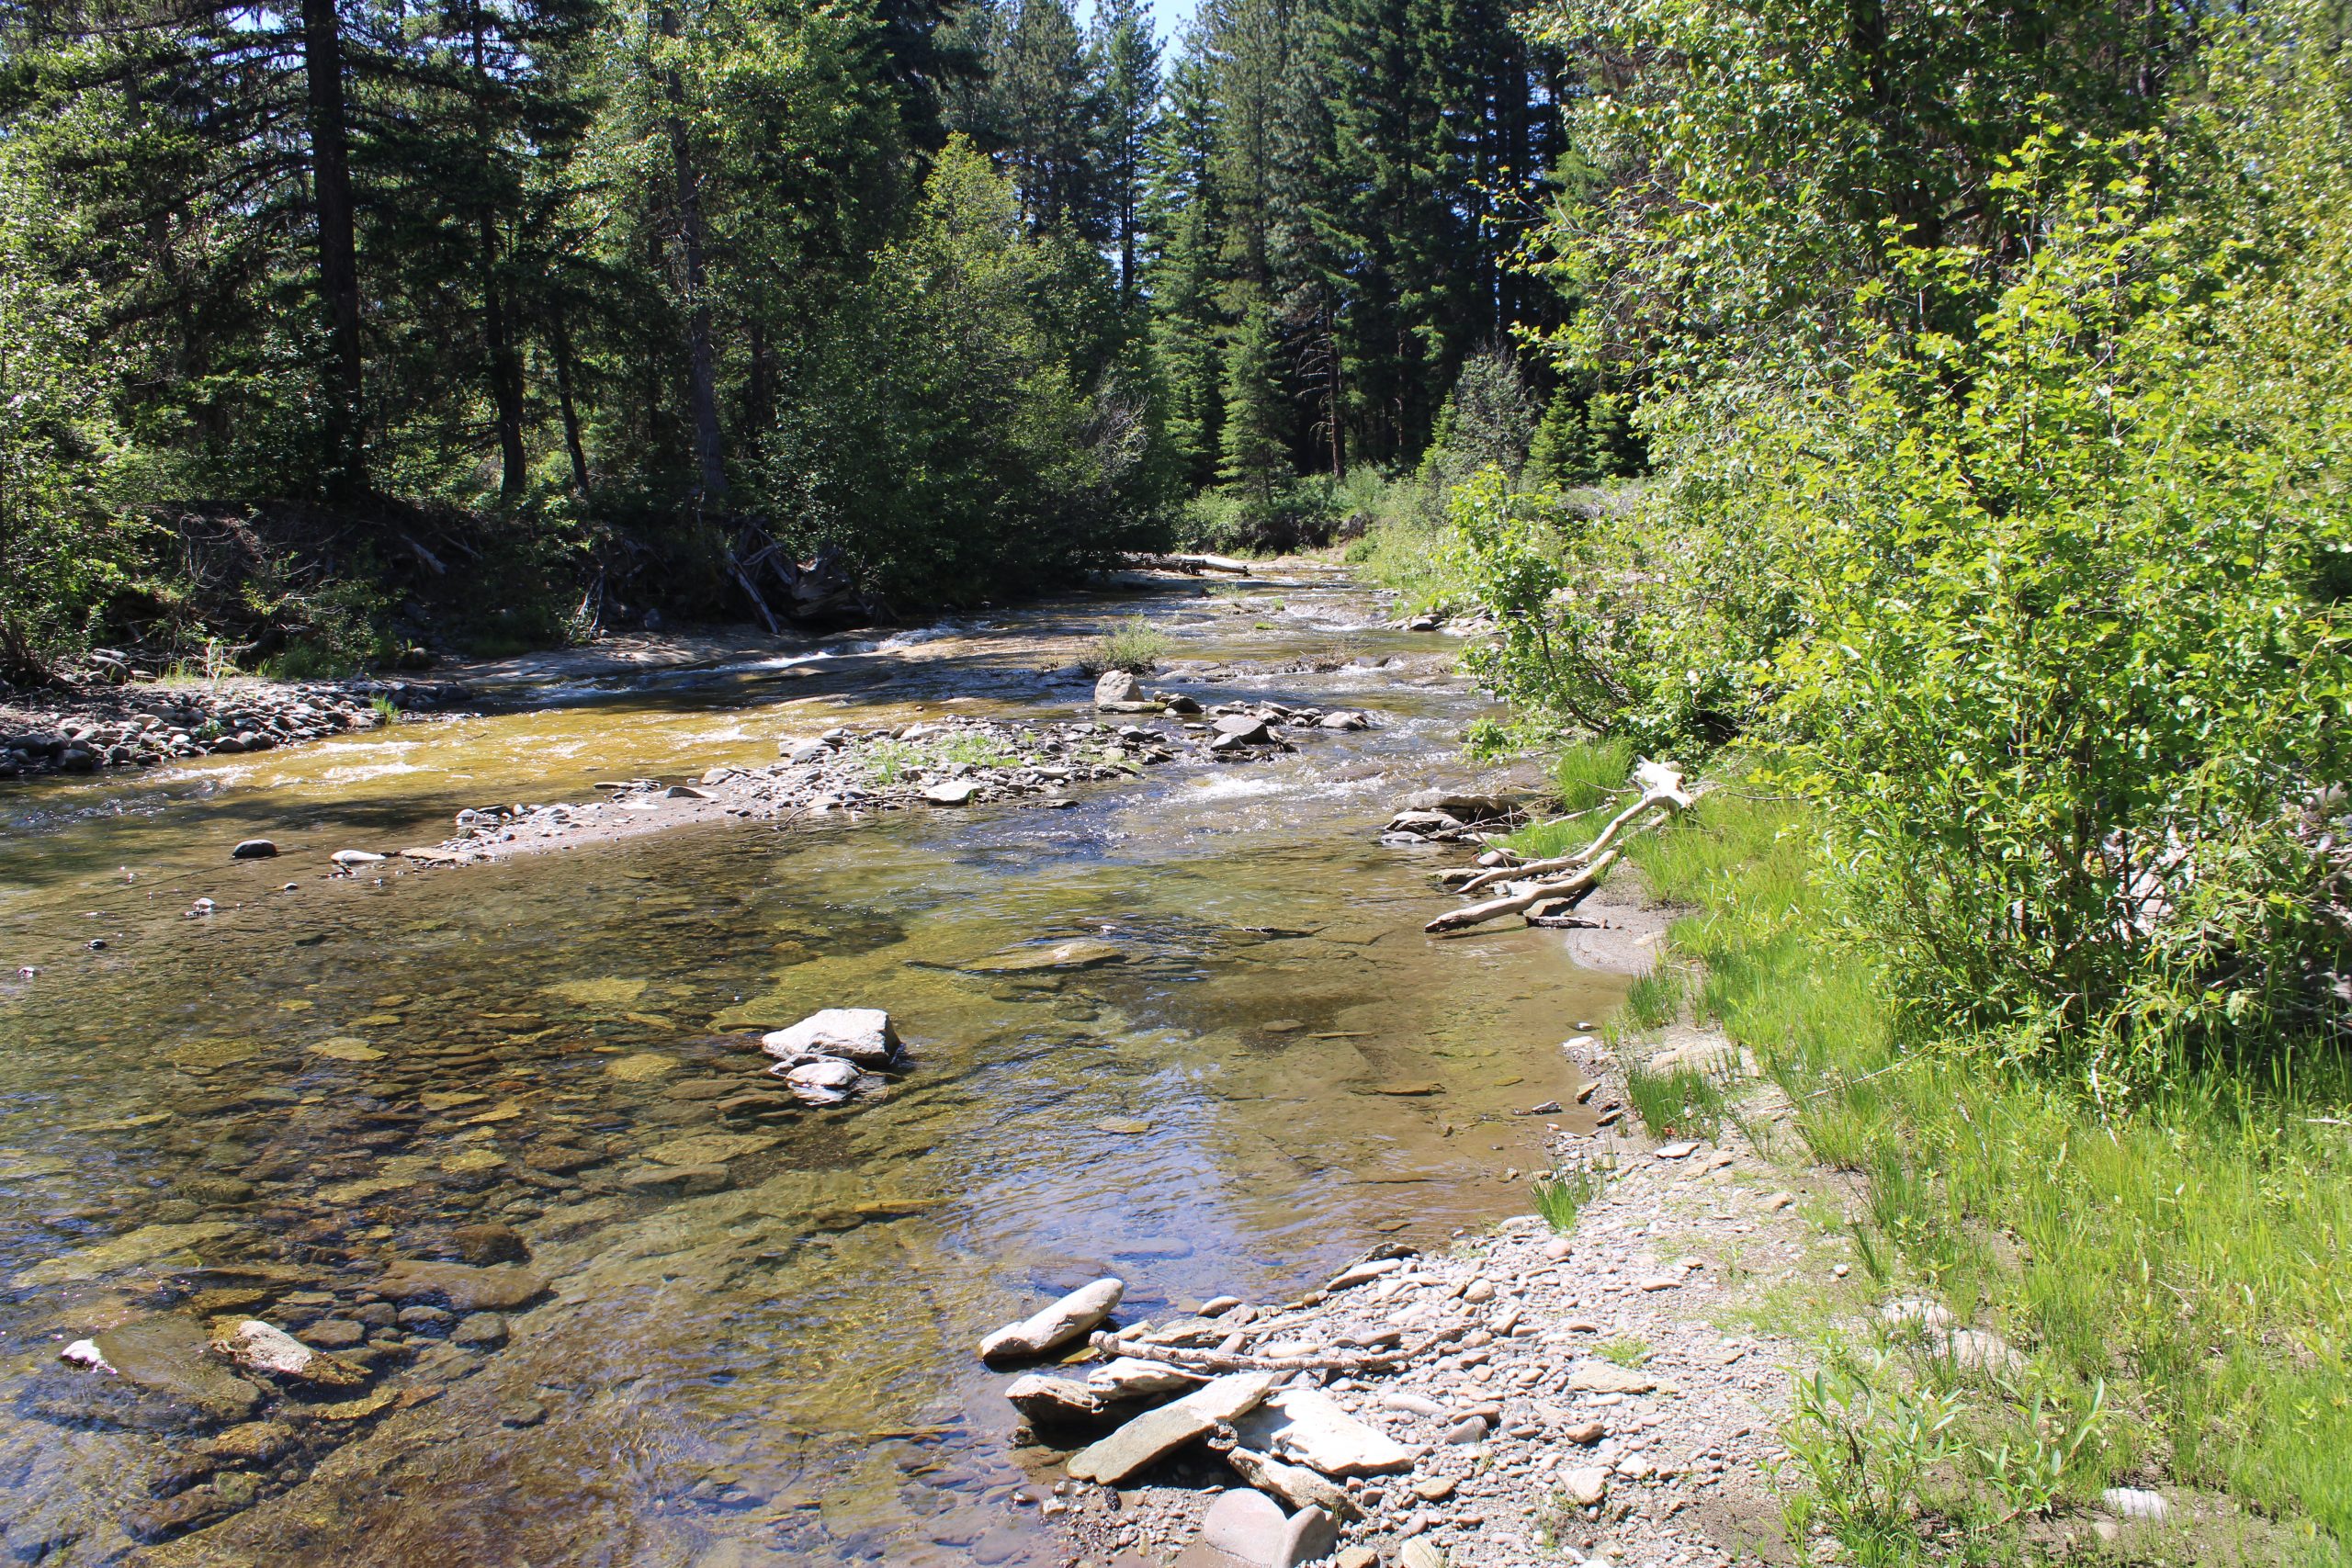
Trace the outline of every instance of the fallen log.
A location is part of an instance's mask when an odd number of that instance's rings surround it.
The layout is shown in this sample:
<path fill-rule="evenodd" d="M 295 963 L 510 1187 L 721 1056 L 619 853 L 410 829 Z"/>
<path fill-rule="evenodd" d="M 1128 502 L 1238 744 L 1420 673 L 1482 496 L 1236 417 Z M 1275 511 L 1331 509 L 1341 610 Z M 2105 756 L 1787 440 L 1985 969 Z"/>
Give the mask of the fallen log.
<path fill-rule="evenodd" d="M 1141 553 L 1125 557 L 1131 565 L 1138 568 L 1174 570 L 1195 576 L 1205 570 L 1245 576 L 1250 575 L 1255 570 L 1250 563 L 1230 558 L 1199 553 L 1165 554 Z"/>
<path fill-rule="evenodd" d="M 1385 1350 L 1273 1357 L 1159 1344 L 1125 1338 L 1110 1331 L 1097 1330 L 1089 1341 L 1097 1351 L 1108 1357 L 1128 1357 L 1154 1360 L 1185 1370 L 1211 1372 L 1332 1371 L 1351 1372 L 1389 1370 L 1466 1333 L 1471 1325 L 1466 1323 L 1437 1331 L 1417 1342 Z"/>
<path fill-rule="evenodd" d="M 1691 806 L 1695 796 L 1686 788 L 1681 773 L 1669 765 L 1645 761 L 1635 771 L 1634 779 L 1644 788 L 1640 798 L 1611 819 L 1590 843 L 1572 854 L 1474 873 L 1455 886 L 1454 890 L 1464 894 L 1497 883 L 1576 869 L 1609 849 L 1618 837 L 1646 812 L 1659 811 L 1660 820 Z"/>
<path fill-rule="evenodd" d="M 1570 878 L 1536 882 L 1505 896 L 1452 911 L 1427 922 L 1423 930 L 1430 934 L 1468 928 L 1551 899 L 1565 898 L 1572 902 L 1589 893 L 1617 857 L 1617 852 L 1609 849 Z"/>

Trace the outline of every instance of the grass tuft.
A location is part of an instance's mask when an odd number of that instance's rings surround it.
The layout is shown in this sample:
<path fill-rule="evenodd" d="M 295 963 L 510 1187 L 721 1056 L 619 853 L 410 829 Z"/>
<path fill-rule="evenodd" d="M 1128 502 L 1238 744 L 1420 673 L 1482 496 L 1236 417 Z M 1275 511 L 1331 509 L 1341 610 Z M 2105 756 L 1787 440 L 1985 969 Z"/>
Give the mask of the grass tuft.
<path fill-rule="evenodd" d="M 1659 1138 L 1693 1138 L 1711 1142 L 1718 1136 L 1727 1106 L 1724 1089 L 1711 1076 L 1685 1066 L 1660 1073 L 1638 1066 L 1629 1066 L 1626 1072 L 1627 1099 L 1649 1135 Z"/>
<path fill-rule="evenodd" d="M 1531 1195 L 1536 1211 L 1556 1233 L 1572 1230 L 1581 1209 L 1599 1196 L 1605 1179 L 1593 1168 L 1580 1168 L 1539 1174 L 1531 1184 Z"/>
<path fill-rule="evenodd" d="M 1090 654 L 1080 664 L 1090 674 L 1098 675 L 1115 670 L 1140 675 L 1151 672 L 1170 647 L 1169 637 L 1145 617 L 1136 615 L 1101 635 L 1096 640 Z"/>

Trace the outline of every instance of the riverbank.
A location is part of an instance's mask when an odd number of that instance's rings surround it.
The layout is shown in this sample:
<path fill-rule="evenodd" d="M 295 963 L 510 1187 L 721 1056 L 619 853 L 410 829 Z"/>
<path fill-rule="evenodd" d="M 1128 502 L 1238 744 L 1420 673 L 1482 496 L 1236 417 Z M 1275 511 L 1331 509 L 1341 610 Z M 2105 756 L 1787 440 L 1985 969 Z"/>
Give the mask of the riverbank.
<path fill-rule="evenodd" d="M 1794 1209 L 1800 1200 L 1736 1130 L 1662 1143 L 1623 1126 L 1624 1090 L 1613 1059 L 1589 1035 L 1568 1049 L 1592 1075 L 1590 1102 L 1606 1125 L 1590 1136 L 1555 1136 L 1554 1156 L 1573 1177 L 1555 1189 L 1555 1223 L 1522 1215 L 1440 1252 L 1372 1257 L 1301 1298 L 1261 1307 L 1218 1301 L 1212 1319 L 1122 1328 L 1121 1344 L 1214 1342 L 1227 1354 L 1374 1360 L 1364 1369 L 1298 1373 L 1206 1440 L 1110 1484 L 1066 1483 L 1050 1502 L 1080 1561 L 1128 1564 L 1173 1561 L 1186 1568 L 1289 1568 L 1266 1534 L 1235 1535 L 1250 1482 L 1293 1511 L 1322 1506 L 1337 1526 L 1331 1551 L 1345 1568 L 1511 1568 L 1532 1562 L 1699 1565 L 1788 1561 L 1779 1476 L 1792 1376 L 1811 1361 L 1799 1341 L 1752 1326 L 1763 1291 L 1805 1290 L 1840 1269 Z M 1392 1368 L 1377 1353 L 1400 1343 L 1428 1348 Z"/>
<path fill-rule="evenodd" d="M 258 753 L 335 736 L 371 730 L 402 714 L 447 711 L 472 695 L 463 682 L 390 678 L 291 682 L 233 676 L 219 682 L 130 682 L 117 685 L 85 685 L 0 694 L 0 780 L 151 767 L 209 756 Z"/>
<path fill-rule="evenodd" d="M 1901 1560 L 1920 1554 L 2294 1565 L 2335 1563 L 2347 1533 L 2344 1374 L 2308 1348 L 2345 1342 L 2346 1303 L 2307 1259 L 2334 1254 L 2352 1224 L 2341 1064 L 2303 1063 L 2290 1078 L 2211 1068 L 2166 1097 L 2106 1105 L 2003 1060 L 1905 1039 L 1867 953 L 1842 936 L 1826 908 L 1815 823 L 1803 802 L 1762 787 L 1734 756 L 1700 818 L 1631 850 L 1646 885 L 1687 908 L 1671 930 L 1670 963 L 1630 996 L 1620 1030 L 1639 1040 L 1704 1019 L 1752 1050 L 1767 1079 L 1745 1089 L 1657 1063 L 1631 1097 L 1654 1118 L 1674 1109 L 1766 1137 L 1773 1160 L 1828 1184 L 1810 1217 L 1821 1243 L 1848 1266 L 1815 1291 L 1768 1301 L 1769 1317 L 1821 1365 L 1786 1427 L 1789 1523 L 1821 1552 Z"/>

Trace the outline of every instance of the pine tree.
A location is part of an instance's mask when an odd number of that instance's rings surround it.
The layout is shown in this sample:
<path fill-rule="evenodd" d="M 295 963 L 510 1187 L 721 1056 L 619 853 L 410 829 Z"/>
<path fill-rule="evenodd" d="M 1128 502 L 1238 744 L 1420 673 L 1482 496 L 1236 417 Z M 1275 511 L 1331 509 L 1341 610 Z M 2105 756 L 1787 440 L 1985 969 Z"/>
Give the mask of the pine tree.
<path fill-rule="evenodd" d="M 1291 472 L 1287 438 L 1287 412 L 1277 372 L 1276 339 L 1271 305 L 1261 291 L 1247 290 L 1238 305 L 1238 321 L 1225 344 L 1222 389 L 1224 410 L 1218 473 L 1242 520 L 1264 536 L 1278 524 Z"/>
<path fill-rule="evenodd" d="M 1132 301 L 1137 290 L 1139 241 L 1150 147 L 1156 130 L 1162 89 L 1159 45 L 1152 33 L 1148 0 L 1106 0 L 1097 10 L 1090 53 L 1090 73 L 1097 118 L 1097 156 L 1104 220 L 1117 259 L 1122 299 Z"/>
<path fill-rule="evenodd" d="M 1023 218 L 1035 230 L 1066 223 L 1087 238 L 1101 238 L 1108 231 L 1095 154 L 1098 112 L 1070 0 L 1012 0 L 1009 20 L 1001 17 L 989 60 L 998 123 Z"/>
<path fill-rule="evenodd" d="M 1188 33 L 1168 80 L 1164 108 L 1150 142 L 1143 220 L 1143 269 L 1150 300 L 1154 356 L 1159 372 L 1166 437 L 1181 475 L 1196 490 L 1216 483 L 1223 418 L 1223 271 L 1216 200 L 1209 172 L 1216 158 L 1218 120 L 1204 32 L 1197 28 Z"/>

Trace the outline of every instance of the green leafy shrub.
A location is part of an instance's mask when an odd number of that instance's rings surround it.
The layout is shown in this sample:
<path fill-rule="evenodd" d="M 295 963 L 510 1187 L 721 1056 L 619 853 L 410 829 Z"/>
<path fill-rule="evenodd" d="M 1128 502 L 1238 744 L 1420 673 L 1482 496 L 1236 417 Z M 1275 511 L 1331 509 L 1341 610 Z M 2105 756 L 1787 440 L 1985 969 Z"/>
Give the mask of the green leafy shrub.
<path fill-rule="evenodd" d="M 2308 351 L 2313 328 L 2352 335 L 2352 291 L 2338 288 L 2317 320 L 2296 314 L 2296 344 L 2265 343 L 2271 282 L 2187 222 L 2158 218 L 2143 174 L 2069 191 L 2044 245 L 1967 343 L 1929 328 L 1883 335 L 1840 404 L 1753 433 L 1747 502 L 1763 527 L 1802 540 L 1805 635 L 1781 649 L 1780 713 L 1804 744 L 1802 774 L 1824 810 L 1850 895 L 1907 1007 L 1939 1033 L 1995 1039 L 2014 1056 L 2059 1058 L 2098 1084 L 2155 1082 L 2200 1047 L 2308 1032 L 2323 1015 L 2322 979 L 2352 957 L 2352 932 L 2327 910 L 2327 836 L 2352 820 L 2330 790 L 2352 774 L 2352 617 L 2315 586 L 2352 540 L 2352 513 L 2335 481 L 2351 468 L 2340 418 L 2265 400 L 2247 372 Z M 2030 149 L 2015 177 L 2034 178 Z"/>

